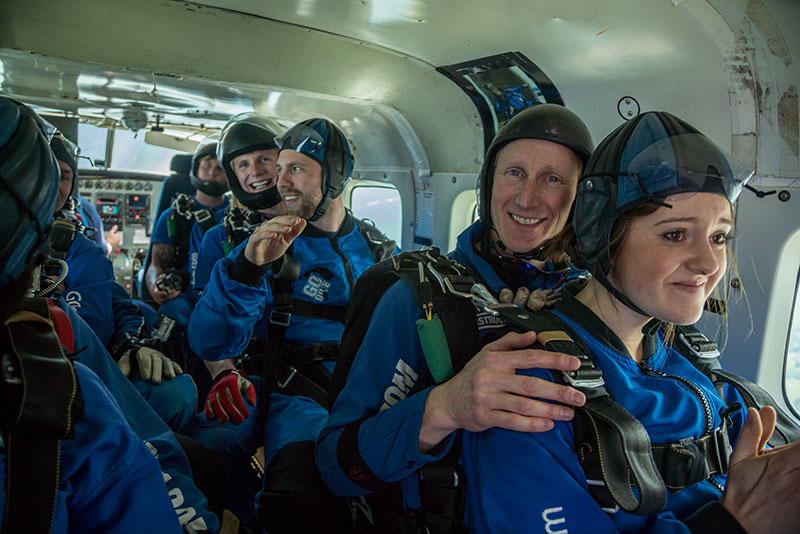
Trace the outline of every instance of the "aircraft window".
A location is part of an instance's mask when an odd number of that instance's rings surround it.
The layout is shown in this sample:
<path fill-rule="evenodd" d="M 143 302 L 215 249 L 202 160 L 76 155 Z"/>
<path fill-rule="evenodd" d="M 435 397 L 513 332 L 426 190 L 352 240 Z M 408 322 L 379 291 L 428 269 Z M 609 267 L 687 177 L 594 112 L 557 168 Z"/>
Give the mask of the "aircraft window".
<path fill-rule="evenodd" d="M 92 162 L 97 161 L 103 161 L 105 158 L 107 137 L 109 133 L 107 129 L 88 124 L 80 123 L 78 126 L 78 139 L 81 150 L 81 155 L 86 157 L 80 158 L 78 162 L 78 168 L 93 168 Z M 91 163 L 87 158 L 91 158 Z"/>
<path fill-rule="evenodd" d="M 458 194 L 453 202 L 450 220 L 450 229 L 448 243 L 448 250 L 453 250 L 456 245 L 458 235 L 465 229 L 478 219 L 478 210 L 475 189 L 469 189 Z"/>
<path fill-rule="evenodd" d="M 133 132 L 119 129 L 115 133 L 112 155 L 112 168 L 117 169 L 132 170 L 170 174 L 170 161 L 173 156 L 182 152 L 144 143 L 144 133 L 140 132 L 138 136 Z"/>
<path fill-rule="evenodd" d="M 388 238 L 394 240 L 397 244 L 401 243 L 402 231 L 402 205 L 400 195 L 396 188 L 382 184 L 380 185 L 355 185 L 352 189 L 350 197 L 350 207 L 354 215 L 359 218 L 372 220 L 381 231 L 385 233 Z"/>
<path fill-rule="evenodd" d="M 788 340 L 787 346 L 785 370 L 785 392 L 788 403 L 796 415 L 800 415 L 800 272 L 799 270 L 797 280 Z"/>

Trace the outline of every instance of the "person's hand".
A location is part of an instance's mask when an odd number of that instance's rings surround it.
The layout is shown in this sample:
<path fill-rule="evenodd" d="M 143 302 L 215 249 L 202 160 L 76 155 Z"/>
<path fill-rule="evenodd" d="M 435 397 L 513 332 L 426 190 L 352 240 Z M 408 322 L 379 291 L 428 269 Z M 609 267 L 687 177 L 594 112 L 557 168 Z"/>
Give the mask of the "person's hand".
<path fill-rule="evenodd" d="M 126 351 L 117 362 L 124 375 L 129 377 L 134 369 L 138 369 L 141 378 L 146 381 L 156 384 L 160 384 L 163 379 L 170 380 L 184 372 L 179 365 L 162 353 L 154 349 L 147 347 L 141 347 L 139 348 Z"/>
<path fill-rule="evenodd" d="M 575 357 L 549 351 L 528 348 L 537 340 L 534 331 L 521 334 L 512 332 L 487 345 L 454 377 L 431 390 L 426 403 L 420 435 L 420 451 L 426 452 L 455 430 L 462 428 L 471 431 L 481 431 L 494 427 L 527 432 L 543 432 L 552 428 L 555 420 L 564 421 L 571 420 L 574 414 L 570 406 L 582 406 L 585 402 L 585 396 L 575 389 L 538 378 L 515 374 L 518 369 L 542 368 L 557 371 L 569 371 L 579 369 L 579 360 Z"/>
<path fill-rule="evenodd" d="M 155 283 L 149 289 L 152 297 L 159 305 L 164 303 L 177 297 L 181 294 L 181 291 L 174 291 L 168 292 L 160 290 Z M 162 279 L 166 277 L 166 273 L 161 273 L 156 279 L 156 281 Z"/>
<path fill-rule="evenodd" d="M 558 295 L 553 293 L 552 289 L 538 289 L 531 292 L 525 286 L 518 288 L 516 295 L 509 288 L 504 288 L 499 292 L 498 300 L 502 303 L 512 303 L 532 311 L 539 311 L 545 307 L 550 308 L 558 299 Z"/>
<path fill-rule="evenodd" d="M 721 502 L 749 534 L 781 532 L 794 532 L 800 524 L 800 442 L 772 449 L 764 449 L 775 427 L 776 413 L 770 406 L 757 411 L 753 408 L 748 408 L 748 415 L 730 459 L 730 467 L 725 490 Z"/>
<path fill-rule="evenodd" d="M 256 265 L 264 265 L 280 258 L 289 247 L 295 238 L 302 232 L 306 225 L 306 220 L 296 216 L 284 215 L 263 222 L 251 235 L 246 246 L 244 253 L 247 260 Z"/>
<path fill-rule="evenodd" d="M 118 247 L 122 240 L 122 234 L 119 230 L 118 225 L 114 224 L 111 227 L 105 235 L 105 240 L 109 247 L 109 253 L 111 253 Z"/>
<path fill-rule="evenodd" d="M 245 400 L 253 407 L 256 403 L 256 395 L 255 388 L 249 380 L 234 370 L 227 370 L 216 377 L 205 404 L 205 417 L 210 420 L 216 417 L 222 423 L 226 423 L 230 420 L 235 424 L 241 424 L 250 415 Z"/>

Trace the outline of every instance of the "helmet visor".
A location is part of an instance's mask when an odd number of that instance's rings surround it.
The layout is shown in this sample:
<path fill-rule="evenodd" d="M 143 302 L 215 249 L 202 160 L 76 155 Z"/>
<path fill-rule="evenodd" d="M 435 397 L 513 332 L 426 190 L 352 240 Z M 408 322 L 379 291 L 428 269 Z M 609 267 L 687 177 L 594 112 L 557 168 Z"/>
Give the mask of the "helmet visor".
<path fill-rule="evenodd" d="M 325 159 L 326 141 L 320 133 L 311 127 L 303 126 L 299 128 L 295 127 L 291 129 L 285 134 L 274 139 L 279 151 L 287 149 L 294 150 L 321 162 Z"/>
<path fill-rule="evenodd" d="M 675 193 L 708 192 L 720 194 L 726 197 L 731 203 L 735 202 L 742 189 L 753 174 L 753 170 L 746 167 L 715 145 L 705 136 L 698 134 L 685 134 L 660 140 L 633 154 L 626 149 L 622 155 L 617 191 L 617 206 L 621 209 L 640 199 L 664 198 Z"/>

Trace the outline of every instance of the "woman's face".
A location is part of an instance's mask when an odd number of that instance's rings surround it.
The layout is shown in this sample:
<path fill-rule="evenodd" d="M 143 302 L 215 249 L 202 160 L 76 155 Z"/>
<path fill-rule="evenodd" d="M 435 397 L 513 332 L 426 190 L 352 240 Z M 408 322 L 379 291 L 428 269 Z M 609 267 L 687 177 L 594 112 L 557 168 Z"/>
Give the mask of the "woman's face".
<path fill-rule="evenodd" d="M 653 213 L 635 219 L 631 222 L 619 252 L 613 261 L 609 280 L 639 308 L 658 319 L 679 324 L 692 324 L 700 318 L 706 300 L 725 272 L 726 266 L 726 243 L 733 228 L 731 206 L 724 196 L 711 193 L 676 194 L 665 200 L 672 208 L 660 207 Z"/>

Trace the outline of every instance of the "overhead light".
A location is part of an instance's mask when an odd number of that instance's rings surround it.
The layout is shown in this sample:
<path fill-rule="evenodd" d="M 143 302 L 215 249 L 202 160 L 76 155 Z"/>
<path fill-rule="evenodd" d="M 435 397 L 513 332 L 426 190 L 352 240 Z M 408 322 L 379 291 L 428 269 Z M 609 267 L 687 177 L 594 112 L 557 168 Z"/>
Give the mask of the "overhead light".
<path fill-rule="evenodd" d="M 148 119 L 147 115 L 144 111 L 136 109 L 128 109 L 123 112 L 122 121 L 123 125 L 131 131 L 135 132 L 147 126 Z"/>

